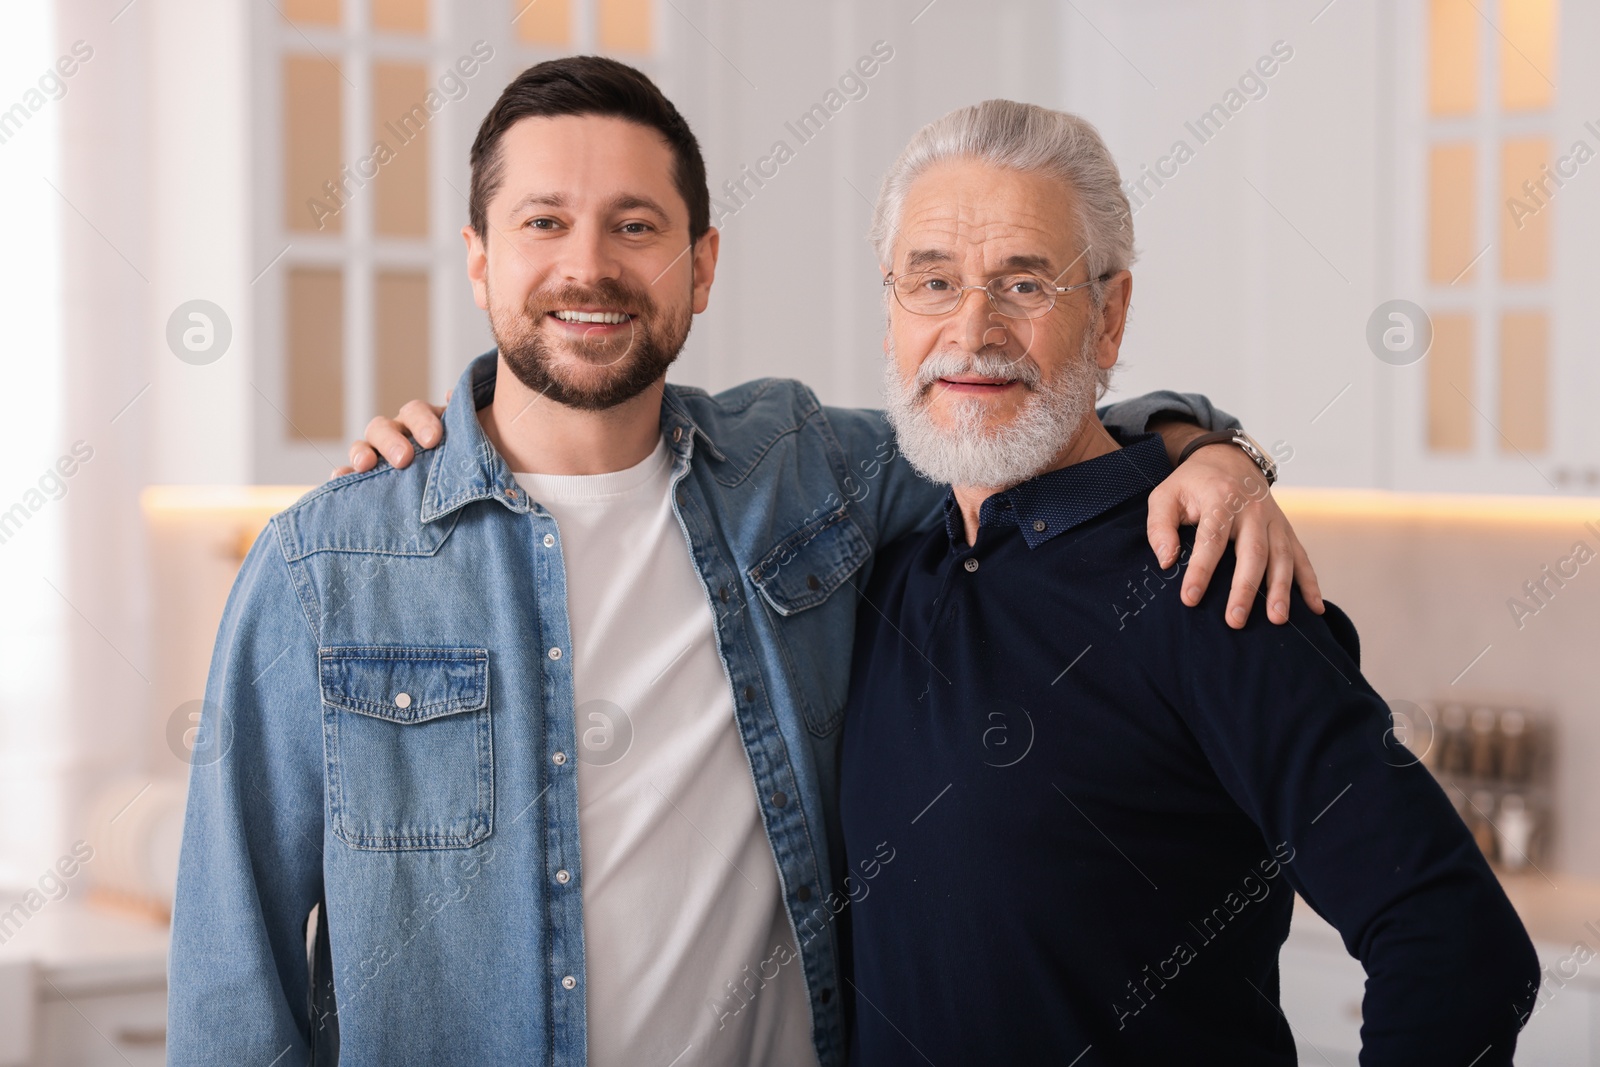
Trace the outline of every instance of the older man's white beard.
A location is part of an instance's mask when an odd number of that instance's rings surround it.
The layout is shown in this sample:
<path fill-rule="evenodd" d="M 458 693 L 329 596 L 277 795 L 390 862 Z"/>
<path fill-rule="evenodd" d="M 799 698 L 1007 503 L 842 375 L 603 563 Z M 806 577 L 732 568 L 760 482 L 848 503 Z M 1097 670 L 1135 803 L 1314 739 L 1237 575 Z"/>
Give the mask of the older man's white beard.
<path fill-rule="evenodd" d="M 904 382 L 898 370 L 891 341 L 884 377 L 888 418 L 896 432 L 900 451 L 915 469 L 932 481 L 954 485 L 1001 488 L 1024 482 L 1047 469 L 1092 412 L 1096 394 L 1096 368 L 1092 358 L 1093 332 L 1086 334 L 1079 357 L 1051 380 L 1045 380 L 1033 360 L 953 351 L 935 353 L 922 362 L 914 382 Z M 954 426 L 940 426 L 927 407 L 942 377 L 963 374 L 1019 380 L 1030 392 L 1009 422 L 988 426 L 989 407 L 981 397 L 949 395 L 944 400 L 945 410 L 954 416 Z"/>

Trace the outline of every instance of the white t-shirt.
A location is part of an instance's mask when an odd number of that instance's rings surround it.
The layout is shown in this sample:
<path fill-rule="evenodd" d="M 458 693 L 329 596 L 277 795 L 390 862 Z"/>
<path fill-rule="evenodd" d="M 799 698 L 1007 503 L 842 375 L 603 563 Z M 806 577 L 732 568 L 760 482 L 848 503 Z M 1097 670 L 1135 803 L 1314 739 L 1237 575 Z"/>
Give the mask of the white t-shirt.
<path fill-rule="evenodd" d="M 517 482 L 556 519 L 567 576 L 577 719 L 581 878 L 586 954 L 589 1063 L 603 1067 L 773 1064 L 816 1065 L 803 975 L 783 906 L 777 870 L 759 813 L 753 776 L 737 730 L 732 693 L 716 648 L 714 617 L 671 504 L 672 457 L 663 441 L 645 461 L 625 470 L 588 477 L 516 473 Z"/>

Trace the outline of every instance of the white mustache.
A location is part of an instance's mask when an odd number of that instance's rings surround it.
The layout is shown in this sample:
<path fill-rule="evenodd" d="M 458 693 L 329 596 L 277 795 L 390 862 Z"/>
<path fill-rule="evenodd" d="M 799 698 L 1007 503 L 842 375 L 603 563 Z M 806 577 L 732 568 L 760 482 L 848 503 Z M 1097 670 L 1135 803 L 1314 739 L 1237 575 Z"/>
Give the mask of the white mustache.
<path fill-rule="evenodd" d="M 925 393 L 942 378 L 957 375 L 972 375 L 1009 381 L 1016 381 L 1031 389 L 1037 387 L 1043 378 L 1037 364 L 1025 357 L 1007 357 L 990 354 L 974 354 L 957 350 L 944 350 L 928 356 L 917 369 L 915 381 L 919 393 Z"/>

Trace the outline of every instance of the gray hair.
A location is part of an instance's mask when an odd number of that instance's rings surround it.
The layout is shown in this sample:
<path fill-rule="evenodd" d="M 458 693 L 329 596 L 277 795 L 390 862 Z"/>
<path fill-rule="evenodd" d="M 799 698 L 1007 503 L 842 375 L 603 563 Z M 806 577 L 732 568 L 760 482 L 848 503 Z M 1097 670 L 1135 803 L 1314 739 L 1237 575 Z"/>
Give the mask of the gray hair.
<path fill-rule="evenodd" d="M 900 154 L 885 177 L 879 193 L 870 238 L 882 268 L 891 266 L 893 236 L 898 230 L 905 196 L 917 178 L 933 165 L 952 159 L 974 159 L 1007 169 L 1048 174 L 1064 180 L 1076 194 L 1079 226 L 1084 242 L 1083 255 L 1091 280 L 1129 268 L 1134 258 L 1132 213 L 1114 160 L 1094 125 L 1076 115 L 1016 101 L 993 99 L 951 112 L 919 130 Z M 1096 309 L 1103 308 L 1105 284 L 1097 282 L 1090 289 Z"/>

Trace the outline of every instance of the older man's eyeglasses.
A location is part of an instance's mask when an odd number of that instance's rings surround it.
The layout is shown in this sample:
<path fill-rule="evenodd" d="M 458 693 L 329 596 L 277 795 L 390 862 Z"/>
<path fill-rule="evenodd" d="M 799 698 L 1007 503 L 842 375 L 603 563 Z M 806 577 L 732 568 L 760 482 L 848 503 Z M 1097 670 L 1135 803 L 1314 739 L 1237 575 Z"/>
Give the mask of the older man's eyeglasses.
<path fill-rule="evenodd" d="M 892 287 L 897 301 L 908 312 L 920 315 L 943 315 L 955 310 L 968 290 L 983 290 L 994 310 L 1004 317 L 1024 319 L 1038 318 L 1051 311 L 1060 295 L 1080 290 L 1109 279 L 1110 274 L 1069 286 L 1057 286 L 1034 274 L 1020 273 L 996 277 L 984 285 L 961 285 L 958 280 L 940 271 L 921 271 L 885 278 L 883 285 Z"/>

